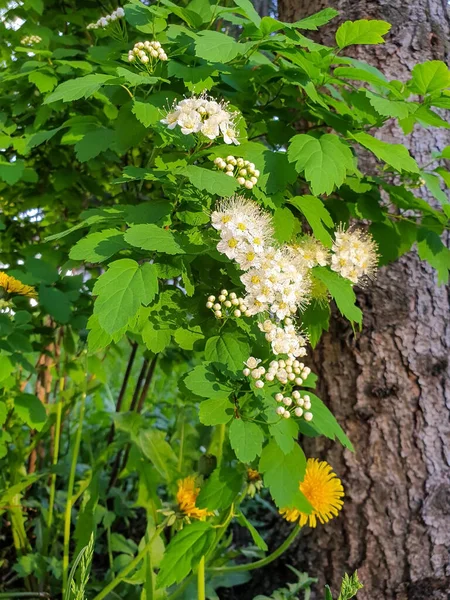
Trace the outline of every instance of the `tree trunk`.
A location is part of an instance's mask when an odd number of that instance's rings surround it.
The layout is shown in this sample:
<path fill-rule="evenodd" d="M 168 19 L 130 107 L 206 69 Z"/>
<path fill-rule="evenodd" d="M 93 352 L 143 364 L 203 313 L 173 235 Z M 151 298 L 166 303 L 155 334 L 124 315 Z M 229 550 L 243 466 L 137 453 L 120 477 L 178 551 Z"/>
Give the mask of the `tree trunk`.
<path fill-rule="evenodd" d="M 412 252 L 383 269 L 369 289 L 358 293 L 358 300 L 364 312 L 364 329 L 355 336 L 347 325 L 336 315 L 313 357 L 320 384 L 318 393 L 333 412 L 355 445 L 355 455 L 321 439 L 305 442 L 307 455 L 327 458 L 342 479 L 346 490 L 346 504 L 342 515 L 331 523 L 307 533 L 284 561 L 296 564 L 320 578 L 318 598 L 323 598 L 323 582 L 328 581 L 336 592 L 343 573 L 357 569 L 365 588 L 357 595 L 360 600 L 448 600 L 450 596 L 450 372 L 449 365 L 450 333 L 448 289 L 437 286 L 435 273 Z M 338 8 L 342 16 L 317 34 L 322 42 L 334 45 L 334 32 L 341 21 L 365 18 L 385 19 L 393 25 L 386 44 L 346 49 L 346 53 L 375 65 L 391 79 L 406 80 L 415 63 L 436 59 L 447 62 L 450 39 L 450 21 L 446 0 L 279 0 L 280 20 L 295 21 L 328 6 Z M 416 130 L 406 140 L 395 126 L 389 125 L 376 134 L 386 141 L 406 143 L 419 164 L 427 163 L 432 151 L 450 143 L 447 130 Z"/>

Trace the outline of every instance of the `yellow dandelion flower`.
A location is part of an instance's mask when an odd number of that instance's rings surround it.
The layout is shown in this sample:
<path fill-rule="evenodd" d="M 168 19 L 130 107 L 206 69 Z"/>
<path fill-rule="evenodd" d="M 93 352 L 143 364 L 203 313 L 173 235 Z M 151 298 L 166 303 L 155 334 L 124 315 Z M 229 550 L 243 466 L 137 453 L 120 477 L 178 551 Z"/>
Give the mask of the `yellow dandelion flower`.
<path fill-rule="evenodd" d="M 317 526 L 317 519 L 323 524 L 327 522 L 337 515 L 343 506 L 344 489 L 340 480 L 332 470 L 332 467 L 326 462 L 308 458 L 304 480 L 299 485 L 299 489 L 305 496 L 312 506 L 313 510 L 311 514 L 304 513 L 296 509 L 283 508 L 280 512 L 286 520 L 293 522 L 298 521 L 300 526 L 307 524 L 313 528 Z"/>
<path fill-rule="evenodd" d="M 196 519 L 203 520 L 208 516 L 214 514 L 206 509 L 199 509 L 196 505 L 196 500 L 200 492 L 200 488 L 196 484 L 196 478 L 193 476 L 189 476 L 184 479 L 178 481 L 178 490 L 176 498 L 181 512 L 185 514 L 187 517 Z"/>
<path fill-rule="evenodd" d="M 34 287 L 30 286 L 24 284 L 20 281 L 11 276 L 10 276 L 3 272 L 0 272 L 0 287 L 4 289 L 8 293 L 12 294 L 16 294 L 31 297 L 36 297 L 36 291 Z"/>

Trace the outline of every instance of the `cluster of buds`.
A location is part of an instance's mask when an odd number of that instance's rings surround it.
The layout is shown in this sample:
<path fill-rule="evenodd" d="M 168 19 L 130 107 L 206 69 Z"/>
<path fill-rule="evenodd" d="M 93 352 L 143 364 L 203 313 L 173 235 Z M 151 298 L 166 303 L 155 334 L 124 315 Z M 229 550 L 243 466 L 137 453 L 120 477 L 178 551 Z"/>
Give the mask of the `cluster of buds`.
<path fill-rule="evenodd" d="M 274 381 L 276 378 L 282 385 L 286 385 L 290 382 L 296 385 L 302 385 L 304 380 L 306 379 L 311 372 L 311 369 L 296 359 L 288 358 L 285 360 L 275 360 L 270 363 L 269 368 L 265 376 L 265 379 L 270 382 Z"/>
<path fill-rule="evenodd" d="M 263 482 L 260 473 L 256 469 L 248 468 L 247 471 L 247 483 L 246 494 L 252 498 L 254 497 L 256 493 L 260 491 L 263 487 Z"/>
<path fill-rule="evenodd" d="M 225 158 L 217 157 L 214 161 L 214 163 L 218 169 L 224 171 L 226 175 L 236 178 L 239 185 L 243 186 L 247 189 L 252 189 L 257 184 L 260 171 L 256 169 L 254 164 L 242 158 L 236 158 L 230 155 Z"/>
<path fill-rule="evenodd" d="M 258 325 L 259 329 L 265 333 L 265 337 L 267 341 L 271 342 L 272 350 L 275 355 L 282 354 L 287 354 L 290 359 L 306 356 L 306 349 L 307 337 L 298 333 L 291 318 L 287 317 L 284 320 L 284 327 L 277 326 L 274 322 L 268 319 Z"/>
<path fill-rule="evenodd" d="M 31 45 L 40 43 L 43 39 L 39 36 L 35 35 L 29 35 L 31 36 L 26 36 L 22 38 L 21 42 L 21 45 Z"/>
<path fill-rule="evenodd" d="M 276 408 L 276 413 L 284 418 L 289 419 L 293 413 L 297 417 L 302 417 L 309 422 L 313 420 L 313 415 L 310 411 L 311 407 L 311 403 L 310 396 L 306 394 L 302 397 L 298 390 L 294 390 L 290 396 L 285 396 L 281 393 L 275 394 L 275 399 L 280 405 Z"/>
<path fill-rule="evenodd" d="M 251 356 L 248 360 L 244 363 L 245 367 L 243 371 L 244 376 L 252 378 L 255 382 L 255 387 L 259 389 L 264 388 L 264 382 L 262 379 L 266 372 L 266 369 L 262 366 L 260 367 L 258 366 L 261 360 Z"/>
<path fill-rule="evenodd" d="M 139 42 L 134 45 L 133 49 L 128 52 L 128 61 L 132 63 L 137 61 L 145 65 L 150 64 L 158 60 L 165 61 L 169 60 L 166 53 L 158 41 L 146 41 L 144 42 Z"/>
<path fill-rule="evenodd" d="M 101 28 L 105 28 L 119 19 L 124 17 L 125 13 L 123 8 L 119 7 L 114 11 L 110 14 L 100 18 L 95 22 L 91 23 L 87 25 L 87 29 L 93 30 Z"/>
<path fill-rule="evenodd" d="M 219 319 L 221 318 L 233 316 L 238 318 L 242 316 L 247 316 L 247 308 L 242 297 L 238 297 L 234 292 L 229 293 L 226 289 L 222 289 L 217 299 L 213 294 L 209 296 L 206 303 L 206 308 L 211 309 L 214 313 L 215 317 Z"/>

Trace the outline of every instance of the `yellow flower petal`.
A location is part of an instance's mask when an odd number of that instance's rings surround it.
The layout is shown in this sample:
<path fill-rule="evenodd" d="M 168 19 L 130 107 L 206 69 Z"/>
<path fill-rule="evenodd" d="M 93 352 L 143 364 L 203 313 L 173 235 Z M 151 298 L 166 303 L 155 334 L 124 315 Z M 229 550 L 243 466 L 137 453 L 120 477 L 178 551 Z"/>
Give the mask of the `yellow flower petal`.
<path fill-rule="evenodd" d="M 31 297 L 36 297 L 36 291 L 34 287 L 26 285 L 21 282 L 13 277 L 8 275 L 5 273 L 0 271 L 0 286 L 8 293 L 12 294 L 16 294 Z"/>
<path fill-rule="evenodd" d="M 189 476 L 184 479 L 178 481 L 178 491 L 176 496 L 180 511 L 184 513 L 188 517 L 196 519 L 203 520 L 208 516 L 214 514 L 206 509 L 200 509 L 196 507 L 196 500 L 200 492 L 200 488 L 196 486 L 196 480 L 194 476 Z"/>

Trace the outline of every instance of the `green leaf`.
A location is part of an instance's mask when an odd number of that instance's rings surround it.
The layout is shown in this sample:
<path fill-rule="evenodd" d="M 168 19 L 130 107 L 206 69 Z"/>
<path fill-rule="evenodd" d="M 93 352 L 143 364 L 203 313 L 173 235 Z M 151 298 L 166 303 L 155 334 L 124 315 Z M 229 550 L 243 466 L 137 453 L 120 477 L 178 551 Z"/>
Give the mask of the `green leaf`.
<path fill-rule="evenodd" d="M 25 169 L 25 164 L 23 160 L 16 160 L 14 163 L 0 162 L 0 179 L 9 185 L 13 185 L 17 183 L 22 177 L 24 173 Z"/>
<path fill-rule="evenodd" d="M 264 474 L 264 483 L 269 489 L 273 499 L 279 508 L 296 508 L 306 513 L 310 513 L 312 507 L 303 494 L 299 491 L 299 483 L 303 480 L 306 469 L 306 458 L 300 446 L 297 443 L 289 454 L 285 454 L 275 441 L 270 441 L 263 449 L 259 465 L 259 471 Z"/>
<path fill-rule="evenodd" d="M 43 284 L 41 284 L 39 288 L 39 300 L 44 309 L 60 323 L 66 323 L 70 320 L 71 312 L 70 303 L 67 295 L 58 289 L 53 287 L 49 287 Z"/>
<path fill-rule="evenodd" d="M 290 241 L 293 235 L 295 229 L 298 224 L 298 221 L 291 211 L 287 207 L 276 208 L 273 217 L 274 235 L 277 241 L 282 244 Z"/>
<path fill-rule="evenodd" d="M 86 99 L 95 93 L 107 80 L 111 79 L 111 75 L 99 74 L 90 74 L 83 77 L 72 79 L 62 83 L 45 99 L 44 104 L 49 104 L 61 100 L 64 102 L 74 101 L 84 97 Z"/>
<path fill-rule="evenodd" d="M 75 145 L 76 158 L 81 162 L 85 162 L 94 158 L 103 152 L 109 149 L 115 140 L 115 132 L 112 130 L 104 128 L 100 128 L 87 132 Z"/>
<path fill-rule="evenodd" d="M 245 362 L 248 358 L 250 354 L 250 349 L 248 343 L 242 338 L 233 333 L 225 333 L 220 336 L 214 336 L 208 339 L 205 348 L 205 357 L 207 361 L 216 363 L 215 367 L 221 370 L 227 370 L 232 378 L 240 377 Z"/>
<path fill-rule="evenodd" d="M 139 447 L 145 455 L 152 463 L 161 476 L 168 482 L 172 481 L 177 476 L 177 457 L 169 443 L 165 439 L 165 432 L 154 429 L 151 430 L 147 429 L 141 431 L 136 441 Z"/>
<path fill-rule="evenodd" d="M 215 531 L 209 523 L 201 522 L 196 522 L 184 527 L 182 531 L 176 534 L 167 547 L 157 578 L 157 588 L 168 587 L 185 579 L 189 574 L 196 567 L 200 560 L 207 552 L 211 546 L 215 538 Z"/>
<path fill-rule="evenodd" d="M 238 186 L 236 179 L 228 176 L 221 172 L 217 172 L 193 165 L 189 165 L 184 171 L 189 180 L 197 189 L 204 190 L 211 194 L 219 195 L 224 197 L 233 195 Z"/>
<path fill-rule="evenodd" d="M 27 271 L 33 278 L 33 283 L 36 283 L 40 282 L 44 283 L 49 284 L 55 283 L 59 278 L 58 270 L 47 262 L 41 259 L 31 257 L 25 260 L 24 266 Z"/>
<path fill-rule="evenodd" d="M 222 400 L 232 392 L 232 388 L 218 382 L 215 373 L 205 364 L 196 366 L 185 378 L 184 383 L 187 388 L 195 394 L 199 396 L 211 399 L 218 399 Z"/>
<path fill-rule="evenodd" d="M 355 304 L 356 298 L 351 283 L 335 272 L 330 270 L 326 267 L 315 267 L 313 270 L 313 275 L 325 284 L 329 291 L 342 315 L 346 317 L 349 321 L 358 323 L 360 326 L 362 322 L 362 312 Z"/>
<path fill-rule="evenodd" d="M 342 445 L 352 451 L 354 451 L 354 447 L 349 439 L 342 429 L 334 416 L 322 401 L 322 400 L 312 393 L 308 391 L 311 401 L 311 411 L 313 414 L 313 420 L 308 424 L 321 434 L 332 440 L 338 439 Z"/>
<path fill-rule="evenodd" d="M 217 398 L 206 400 L 200 403 L 199 410 L 199 419 L 202 424 L 209 426 L 213 426 L 227 423 L 233 418 L 234 412 L 234 407 L 230 400 L 226 397 L 222 398 Z"/>
<path fill-rule="evenodd" d="M 417 94 L 423 95 L 445 89 L 450 87 L 450 72 L 447 66 L 443 61 L 434 60 L 415 65 L 412 71 L 412 78 L 410 84 L 410 89 Z"/>
<path fill-rule="evenodd" d="M 251 1 L 249 0 L 234 0 L 234 2 L 237 6 L 241 8 L 245 15 L 258 29 L 261 23 L 261 18 L 255 9 Z"/>
<path fill-rule="evenodd" d="M 383 37 L 391 28 L 390 24 L 381 20 L 369 20 L 363 19 L 361 20 L 344 22 L 338 29 L 336 33 L 336 42 L 339 48 L 342 49 L 350 45 L 359 44 L 376 44 L 385 43 Z"/>
<path fill-rule="evenodd" d="M 297 196 L 289 199 L 289 202 L 302 212 L 311 227 L 316 238 L 320 240 L 326 247 L 331 247 L 333 242 L 331 236 L 324 226 L 325 225 L 330 228 L 334 228 L 334 221 L 320 199 L 316 197 L 307 195 L 308 196 Z"/>
<path fill-rule="evenodd" d="M 241 462 L 248 463 L 252 462 L 255 458 L 261 454 L 262 446 L 264 439 L 264 435 L 260 426 L 253 422 L 235 418 L 231 424 L 229 432 L 230 443 L 237 457 Z"/>
<path fill-rule="evenodd" d="M 354 134 L 350 134 L 357 142 L 368 149 L 379 158 L 400 172 L 407 171 L 407 172 L 420 173 L 417 163 L 410 155 L 406 147 L 401 144 L 391 144 L 380 140 L 364 132 Z"/>
<path fill-rule="evenodd" d="M 250 533 L 253 540 L 256 546 L 265 552 L 268 550 L 268 546 L 256 529 L 251 523 L 245 516 L 242 512 L 238 512 L 237 519 L 239 524 L 247 528 Z"/>
<path fill-rule="evenodd" d="M 211 63 L 218 62 L 223 63 L 227 63 L 246 51 L 246 45 L 240 44 L 232 37 L 217 31 L 206 30 L 198 33 L 195 43 L 195 52 L 196 56 L 205 60 Z"/>
<path fill-rule="evenodd" d="M 305 171 L 305 178 L 310 182 L 312 191 L 314 195 L 325 193 L 329 194 L 337 187 L 341 186 L 345 179 L 348 171 L 353 172 L 354 168 L 352 151 L 338 136 L 331 134 L 325 134 L 318 139 L 306 134 L 301 134 L 293 137 L 290 142 L 288 152 L 289 162 L 295 162 L 297 172 Z"/>
<path fill-rule="evenodd" d="M 132 112 L 141 123 L 146 127 L 150 127 L 150 125 L 153 125 L 158 122 L 161 118 L 161 113 L 159 109 L 150 103 L 137 101 L 135 98 L 133 102 Z"/>
<path fill-rule="evenodd" d="M 383 87 L 389 89 L 393 88 L 388 81 L 379 76 L 374 73 L 367 71 L 363 69 L 350 67 L 339 67 L 334 70 L 334 75 L 337 77 L 342 77 L 346 79 L 354 80 L 359 81 L 363 81 L 379 87 Z"/>
<path fill-rule="evenodd" d="M 113 334 L 126 326 L 131 319 L 136 316 L 141 304 L 147 305 L 151 303 L 158 291 L 157 273 L 155 265 L 146 263 L 141 266 L 136 262 L 130 259 L 120 259 L 110 264 L 108 270 L 97 280 L 92 293 L 98 296 L 94 306 L 94 313 L 98 318 L 100 326 L 109 334 Z"/>
<path fill-rule="evenodd" d="M 200 508 L 206 508 L 211 511 L 218 510 L 223 510 L 229 507 L 234 501 L 241 490 L 243 482 L 243 475 L 241 470 L 229 467 L 224 467 L 220 468 L 216 468 L 205 484 L 202 488 L 195 504 Z"/>
<path fill-rule="evenodd" d="M 71 250 L 69 256 L 73 260 L 83 260 L 92 263 L 100 263 L 106 260 L 123 249 L 129 247 L 123 238 L 123 233 L 116 229 L 106 229 L 102 231 L 91 233 L 79 240 Z"/>
<path fill-rule="evenodd" d="M 412 106 L 405 101 L 392 100 L 386 99 L 367 90 L 365 91 L 370 103 L 380 115 L 388 117 L 394 117 L 400 119 L 404 119 L 408 117 L 410 113 L 409 107 Z"/>
<path fill-rule="evenodd" d="M 53 75 L 40 71 L 34 71 L 28 76 L 29 82 L 34 83 L 41 93 L 51 92 L 58 82 L 58 79 Z"/>
<path fill-rule="evenodd" d="M 356 570 L 353 575 L 349 576 L 345 573 L 341 586 L 340 594 L 337 600 L 349 600 L 356 596 L 357 592 L 364 587 L 359 580 Z"/>
<path fill-rule="evenodd" d="M 158 82 L 158 78 L 150 76 L 146 73 L 136 73 L 122 67 L 117 67 L 116 71 L 119 77 L 124 77 L 127 83 L 131 84 L 132 86 L 147 85 L 152 85 Z"/>
<path fill-rule="evenodd" d="M 138 247 L 144 250 L 161 252 L 167 254 L 183 254 L 184 251 L 176 240 L 173 233 L 169 230 L 163 229 L 154 224 L 140 224 L 130 227 L 125 233 L 124 238 L 126 242 L 133 246 Z"/>
<path fill-rule="evenodd" d="M 194 330 L 181 328 L 177 329 L 174 334 L 174 339 L 177 344 L 182 348 L 186 350 L 193 350 L 195 343 L 205 338 L 199 326 L 196 326 Z"/>
<path fill-rule="evenodd" d="M 292 24 L 292 27 L 304 30 L 311 30 L 315 31 L 321 26 L 326 24 L 340 13 L 333 8 L 326 8 Z"/>
<path fill-rule="evenodd" d="M 169 330 L 165 329 L 156 328 L 152 322 L 148 321 L 145 325 L 142 331 L 142 335 L 143 341 L 147 348 L 152 352 L 156 354 L 162 352 L 170 344 L 171 338 L 171 333 Z"/>
<path fill-rule="evenodd" d="M 445 284 L 449 281 L 450 265 L 450 251 L 442 242 L 439 236 L 436 232 L 423 228 L 418 231 L 417 238 L 417 243 L 419 256 L 422 260 L 426 260 L 431 266 L 437 270 L 438 276 L 438 282 L 441 284 Z"/>
<path fill-rule="evenodd" d="M 306 309 L 302 314 L 302 325 L 307 328 L 309 342 L 314 349 L 322 335 L 323 331 L 328 331 L 329 327 L 330 309 L 328 304 L 324 305 L 318 302 L 314 301 L 308 305 Z"/>
<path fill-rule="evenodd" d="M 296 443 L 296 440 L 298 436 L 298 424 L 295 419 L 282 419 L 275 424 L 269 426 L 270 435 L 274 438 L 278 445 L 285 454 L 289 454 L 293 449 Z"/>
<path fill-rule="evenodd" d="M 444 206 L 449 204 L 449 200 L 446 194 L 442 190 L 440 186 L 440 180 L 438 176 L 428 173 L 422 172 L 421 176 L 425 182 L 427 187 L 434 197 Z"/>
<path fill-rule="evenodd" d="M 23 393 L 16 397 L 14 401 L 14 406 L 15 412 L 19 418 L 23 421 L 30 427 L 39 431 L 41 431 L 46 421 L 47 417 L 45 408 L 41 401 L 35 396 L 31 394 Z"/>
<path fill-rule="evenodd" d="M 9 357 L 5 354 L 0 354 L 0 382 L 4 381 L 6 379 L 13 373 L 14 369 L 14 367 Z"/>

